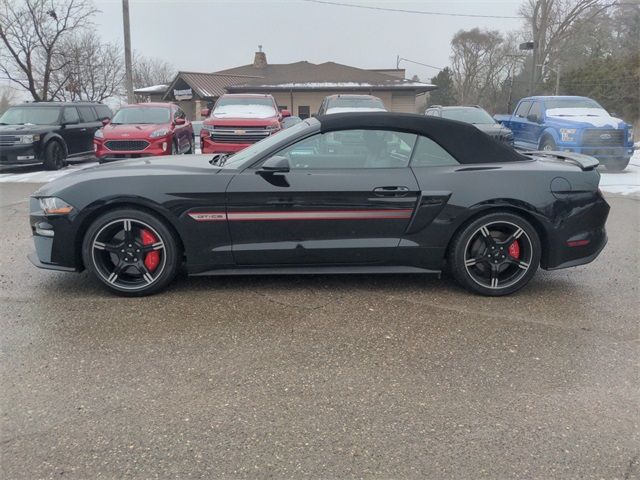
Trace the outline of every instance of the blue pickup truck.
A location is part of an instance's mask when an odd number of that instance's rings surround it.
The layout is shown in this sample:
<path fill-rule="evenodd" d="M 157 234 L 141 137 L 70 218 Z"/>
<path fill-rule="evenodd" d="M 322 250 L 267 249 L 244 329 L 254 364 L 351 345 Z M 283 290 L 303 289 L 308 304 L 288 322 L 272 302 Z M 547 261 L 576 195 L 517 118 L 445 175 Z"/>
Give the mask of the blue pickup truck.
<path fill-rule="evenodd" d="M 609 170 L 620 171 L 625 169 L 634 151 L 632 127 L 620 119 L 613 117 L 601 106 L 591 98 L 575 96 L 535 96 L 524 98 L 520 101 L 512 115 L 496 115 L 494 119 L 513 131 L 515 147 L 522 150 L 549 150 L 575 152 L 595 157 Z"/>

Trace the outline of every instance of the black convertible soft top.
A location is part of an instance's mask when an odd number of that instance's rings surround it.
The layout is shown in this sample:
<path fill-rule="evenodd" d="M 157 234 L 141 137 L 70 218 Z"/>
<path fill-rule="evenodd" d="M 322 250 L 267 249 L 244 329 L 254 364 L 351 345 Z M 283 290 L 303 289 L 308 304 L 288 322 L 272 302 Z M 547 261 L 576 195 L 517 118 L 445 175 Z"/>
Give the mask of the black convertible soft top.
<path fill-rule="evenodd" d="M 451 120 L 414 114 L 382 112 L 352 112 L 324 115 L 317 117 L 321 125 L 321 133 L 347 129 L 384 129 L 412 133 L 428 137 L 440 145 L 462 164 L 526 161 L 530 159 L 518 153 L 512 148 L 493 139 L 470 124 Z"/>

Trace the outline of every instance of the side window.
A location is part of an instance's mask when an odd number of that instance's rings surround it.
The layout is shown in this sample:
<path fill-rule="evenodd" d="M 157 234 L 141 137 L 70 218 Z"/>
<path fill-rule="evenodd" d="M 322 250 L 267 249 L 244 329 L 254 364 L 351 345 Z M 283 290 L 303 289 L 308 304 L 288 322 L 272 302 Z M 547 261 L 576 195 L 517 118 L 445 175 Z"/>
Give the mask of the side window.
<path fill-rule="evenodd" d="M 534 115 L 539 122 L 542 118 L 542 110 L 541 103 L 539 102 L 534 102 L 531 107 L 527 115 L 529 116 Z"/>
<path fill-rule="evenodd" d="M 432 140 L 424 136 L 420 136 L 415 147 L 411 163 L 412 167 L 438 166 L 455 165 L 460 163 L 438 144 Z"/>
<path fill-rule="evenodd" d="M 88 123 L 93 122 L 97 122 L 98 118 L 93 108 L 94 107 L 86 106 L 77 107 L 77 111 L 78 110 L 83 121 Z"/>
<path fill-rule="evenodd" d="M 66 123 L 72 124 L 73 123 L 79 123 L 80 120 L 76 107 L 65 107 L 64 109 L 63 118 L 63 122 Z"/>
<path fill-rule="evenodd" d="M 528 112 L 531 105 L 531 101 L 525 101 L 520 103 L 515 112 L 515 116 L 523 118 L 526 118 Z"/>
<path fill-rule="evenodd" d="M 314 135 L 298 142 L 280 151 L 276 155 L 285 156 L 289 160 L 291 168 L 297 170 L 320 169 L 359 169 L 382 168 L 407 168 L 416 138 L 415 134 L 382 130 L 344 130 Z"/>
<path fill-rule="evenodd" d="M 310 107 L 308 106 L 298 106 L 298 115 L 301 119 L 305 120 L 303 119 L 309 118 L 310 114 Z"/>
<path fill-rule="evenodd" d="M 112 113 L 110 109 L 110 108 L 105 105 L 97 105 L 96 108 L 97 113 L 99 121 L 100 120 L 102 120 L 106 118 L 110 119 L 112 117 Z"/>

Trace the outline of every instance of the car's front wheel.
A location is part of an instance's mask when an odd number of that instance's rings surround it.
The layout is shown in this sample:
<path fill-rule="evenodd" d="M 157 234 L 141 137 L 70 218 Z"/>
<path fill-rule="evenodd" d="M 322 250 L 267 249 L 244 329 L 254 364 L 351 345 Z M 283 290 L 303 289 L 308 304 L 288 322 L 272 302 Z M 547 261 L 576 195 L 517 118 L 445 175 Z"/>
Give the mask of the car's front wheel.
<path fill-rule="evenodd" d="M 626 159 L 612 160 L 604 164 L 605 167 L 607 171 L 618 172 L 625 170 L 629 163 L 630 162 L 630 158 Z"/>
<path fill-rule="evenodd" d="M 458 232 L 453 239 L 448 258 L 453 276 L 461 285 L 474 292 L 490 296 L 501 296 L 515 292 L 527 284 L 531 279 L 539 266 L 541 255 L 541 244 L 536 231 L 530 223 L 520 216 L 505 212 L 485 215 L 475 220 Z"/>
<path fill-rule="evenodd" d="M 82 246 L 82 254 L 85 267 L 97 277 L 108 289 L 121 295 L 140 296 L 156 293 L 168 285 L 176 275 L 180 259 L 178 243 L 169 229 L 161 220 L 144 211 L 133 209 L 117 209 L 101 216 L 92 223 L 85 234 Z"/>
<path fill-rule="evenodd" d="M 557 146 L 553 138 L 549 137 L 545 137 L 542 141 L 540 147 L 541 150 L 548 151 L 553 151 L 557 150 Z"/>
<path fill-rule="evenodd" d="M 62 168 L 66 165 L 66 158 L 65 151 L 63 147 L 60 142 L 53 140 L 48 143 L 45 148 L 44 165 L 47 170 L 58 170 Z"/>

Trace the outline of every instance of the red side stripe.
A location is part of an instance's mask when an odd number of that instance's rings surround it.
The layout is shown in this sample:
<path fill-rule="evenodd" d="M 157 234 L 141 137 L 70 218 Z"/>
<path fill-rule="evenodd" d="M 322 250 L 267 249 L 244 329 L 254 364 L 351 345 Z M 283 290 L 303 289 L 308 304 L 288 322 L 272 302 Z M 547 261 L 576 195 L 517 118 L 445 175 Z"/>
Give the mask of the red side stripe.
<path fill-rule="evenodd" d="M 410 219 L 413 209 L 392 209 L 381 210 L 377 210 L 339 210 L 295 211 L 261 211 L 233 212 L 229 213 L 221 212 L 194 212 L 187 214 L 193 219 L 197 221 L 221 221 L 225 220 L 234 221 L 271 221 L 294 220 L 355 220 L 378 219 Z"/>

